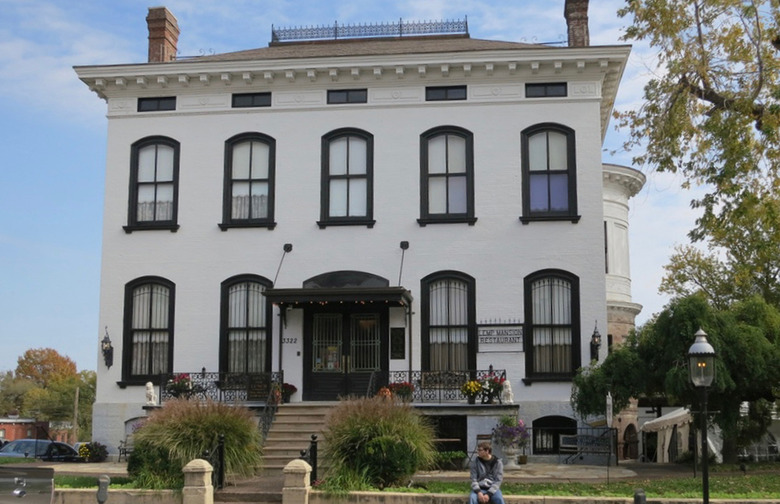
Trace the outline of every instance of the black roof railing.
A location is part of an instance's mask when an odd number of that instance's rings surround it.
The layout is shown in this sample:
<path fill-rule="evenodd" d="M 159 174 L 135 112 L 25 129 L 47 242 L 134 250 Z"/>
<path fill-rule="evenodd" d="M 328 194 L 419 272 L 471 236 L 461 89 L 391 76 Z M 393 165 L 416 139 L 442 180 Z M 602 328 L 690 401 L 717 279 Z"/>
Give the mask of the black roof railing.
<path fill-rule="evenodd" d="M 467 16 L 462 20 L 414 21 L 405 21 L 401 18 L 396 22 L 369 24 L 349 24 L 339 25 L 337 21 L 332 25 L 279 28 L 272 26 L 272 43 L 278 42 L 357 38 L 396 37 L 419 35 L 461 34 L 468 35 L 468 27 Z"/>

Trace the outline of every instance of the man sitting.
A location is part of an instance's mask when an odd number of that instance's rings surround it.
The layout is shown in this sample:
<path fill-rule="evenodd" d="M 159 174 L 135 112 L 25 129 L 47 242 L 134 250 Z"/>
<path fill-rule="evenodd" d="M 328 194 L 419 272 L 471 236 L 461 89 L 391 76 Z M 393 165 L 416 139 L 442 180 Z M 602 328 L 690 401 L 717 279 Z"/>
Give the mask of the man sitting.
<path fill-rule="evenodd" d="M 503 497 L 500 488 L 503 478 L 503 465 L 500 459 L 492 455 L 492 448 L 490 442 L 483 441 L 478 444 L 477 453 L 478 457 L 473 460 L 470 470 L 470 475 L 472 492 L 470 496 L 470 504 L 504 504 Z"/>

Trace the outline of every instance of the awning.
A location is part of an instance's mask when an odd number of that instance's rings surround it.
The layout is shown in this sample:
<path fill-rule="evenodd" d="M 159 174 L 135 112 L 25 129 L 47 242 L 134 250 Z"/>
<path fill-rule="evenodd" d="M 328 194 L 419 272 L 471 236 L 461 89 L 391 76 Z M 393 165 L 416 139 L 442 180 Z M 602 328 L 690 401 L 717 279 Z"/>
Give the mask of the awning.
<path fill-rule="evenodd" d="M 389 306 L 411 306 L 412 298 L 411 292 L 403 287 L 376 287 L 370 288 L 336 287 L 334 288 L 291 288 L 267 289 L 263 294 L 273 303 L 282 307 L 297 307 L 302 308 L 308 304 L 318 304 L 322 305 L 331 303 L 348 304 L 385 304 Z"/>
<path fill-rule="evenodd" d="M 657 432 L 664 429 L 670 428 L 675 425 L 685 425 L 692 422 L 692 418 L 687 408 L 680 408 L 657 418 L 646 422 L 641 426 L 640 430 L 646 432 Z"/>

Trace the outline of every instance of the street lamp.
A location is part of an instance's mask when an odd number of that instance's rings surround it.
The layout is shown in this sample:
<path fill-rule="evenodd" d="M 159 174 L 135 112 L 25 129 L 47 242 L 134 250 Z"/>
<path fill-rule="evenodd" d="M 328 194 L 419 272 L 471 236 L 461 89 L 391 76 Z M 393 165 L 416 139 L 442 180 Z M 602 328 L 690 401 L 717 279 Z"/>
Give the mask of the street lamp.
<path fill-rule="evenodd" d="M 702 398 L 701 424 L 702 436 L 702 468 L 703 490 L 703 504 L 709 504 L 708 457 L 707 422 L 707 388 L 711 386 L 715 376 L 714 361 L 716 354 L 714 349 L 707 340 L 707 334 L 700 328 L 695 334 L 695 340 L 688 350 L 689 370 L 691 381 L 695 387 L 701 390 Z"/>

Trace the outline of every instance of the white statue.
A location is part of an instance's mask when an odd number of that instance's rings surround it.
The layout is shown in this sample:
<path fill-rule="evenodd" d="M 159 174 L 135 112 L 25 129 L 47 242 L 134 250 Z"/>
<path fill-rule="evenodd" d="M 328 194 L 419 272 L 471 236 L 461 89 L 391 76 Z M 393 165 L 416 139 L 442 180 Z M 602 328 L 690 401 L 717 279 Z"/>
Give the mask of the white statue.
<path fill-rule="evenodd" d="M 150 406 L 156 406 L 158 398 L 156 393 L 152 382 L 146 382 L 146 404 Z"/>
<path fill-rule="evenodd" d="M 514 404 L 514 398 L 511 386 L 510 380 L 504 380 L 503 387 L 501 393 L 501 402 L 504 404 Z"/>

